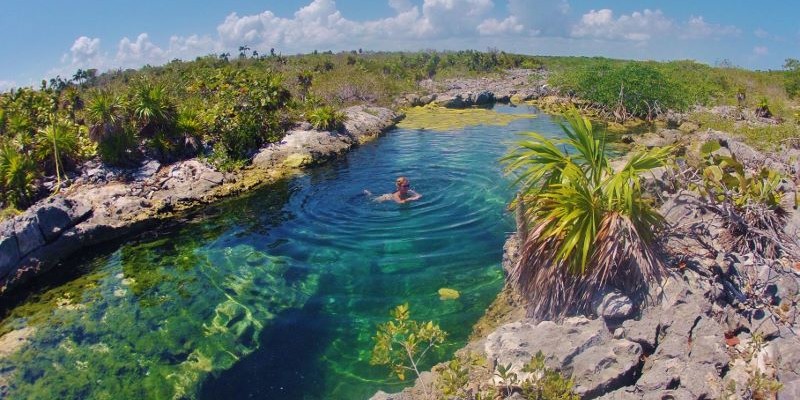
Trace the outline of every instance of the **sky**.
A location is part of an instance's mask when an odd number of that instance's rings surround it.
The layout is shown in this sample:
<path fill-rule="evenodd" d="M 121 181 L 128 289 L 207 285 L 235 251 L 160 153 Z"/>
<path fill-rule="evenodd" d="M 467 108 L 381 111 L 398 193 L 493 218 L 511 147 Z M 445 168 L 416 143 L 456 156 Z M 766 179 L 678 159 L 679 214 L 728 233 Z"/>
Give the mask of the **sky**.
<path fill-rule="evenodd" d="M 757 2 L 737 0 L 671 0 L 667 1 L 589 0 L 295 0 L 228 0 L 224 1 L 168 0 L 111 1 L 107 0 L 4 0 L 0 6 L 0 90 L 23 86 L 38 86 L 42 79 L 71 77 L 79 69 L 95 68 L 101 71 L 159 65 L 175 59 L 191 60 L 202 55 L 227 52 L 236 55 L 243 44 L 264 54 L 272 48 L 283 54 L 362 49 L 367 50 L 485 50 L 493 48 L 509 52 L 538 55 L 575 55 L 647 60 L 690 59 L 713 65 L 725 62 L 748 69 L 781 69 L 786 58 L 800 58 L 800 5 L 794 0 L 764 0 Z"/>

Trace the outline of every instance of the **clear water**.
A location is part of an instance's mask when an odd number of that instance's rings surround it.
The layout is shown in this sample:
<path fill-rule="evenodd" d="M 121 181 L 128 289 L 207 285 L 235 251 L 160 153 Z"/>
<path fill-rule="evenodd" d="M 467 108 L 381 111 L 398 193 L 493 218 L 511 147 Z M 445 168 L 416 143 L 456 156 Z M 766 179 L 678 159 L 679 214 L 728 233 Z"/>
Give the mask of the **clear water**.
<path fill-rule="evenodd" d="M 28 325 L 38 328 L 31 347 L 0 363 L 0 370 L 15 368 L 9 398 L 165 398 L 366 399 L 378 389 L 395 392 L 407 384 L 391 378 L 385 367 L 368 365 L 377 323 L 387 321 L 392 307 L 408 301 L 414 319 L 436 321 L 450 334 L 448 344 L 430 362 L 441 361 L 464 343 L 472 327 L 502 286 L 501 248 L 514 220 L 505 208 L 512 192 L 496 160 L 507 151 L 516 131 L 533 131 L 557 136 L 560 130 L 549 117 L 541 113 L 539 118 L 518 120 L 506 126 L 475 126 L 452 132 L 441 132 L 397 129 L 349 153 L 345 158 L 217 206 L 175 228 L 111 247 L 75 262 L 76 276 L 46 284 L 39 292 L 8 310 L 0 328 L 7 330 Z M 406 175 L 423 198 L 409 205 L 371 202 L 361 191 L 390 192 L 397 175 Z M 436 292 L 443 287 L 457 289 L 462 295 L 458 300 L 441 300 Z M 506 113 L 536 113 L 531 107 L 498 106 L 495 110 Z"/>

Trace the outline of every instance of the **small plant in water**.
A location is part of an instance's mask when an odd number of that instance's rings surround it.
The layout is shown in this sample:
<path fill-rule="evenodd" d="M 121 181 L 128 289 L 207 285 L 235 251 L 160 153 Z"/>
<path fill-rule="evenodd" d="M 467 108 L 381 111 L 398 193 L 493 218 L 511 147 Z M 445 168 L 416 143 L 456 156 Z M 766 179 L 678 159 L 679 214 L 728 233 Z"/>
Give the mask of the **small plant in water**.
<path fill-rule="evenodd" d="M 397 305 L 391 313 L 393 320 L 379 325 L 374 341 L 375 345 L 372 351 L 372 357 L 370 363 L 374 365 L 387 365 L 400 380 L 405 380 L 407 372 L 412 371 L 418 379 L 420 375 L 420 364 L 428 352 L 443 343 L 447 335 L 439 326 L 431 321 L 423 322 L 418 322 L 410 319 L 410 313 L 408 304 Z M 423 384 L 423 390 L 428 398 L 432 397 L 429 389 Z"/>

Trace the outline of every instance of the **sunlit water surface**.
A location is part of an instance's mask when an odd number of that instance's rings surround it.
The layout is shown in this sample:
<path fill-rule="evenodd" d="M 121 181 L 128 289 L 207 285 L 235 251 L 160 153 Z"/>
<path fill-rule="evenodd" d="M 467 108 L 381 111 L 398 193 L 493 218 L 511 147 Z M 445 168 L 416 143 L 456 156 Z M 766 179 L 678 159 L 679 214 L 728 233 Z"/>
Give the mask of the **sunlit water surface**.
<path fill-rule="evenodd" d="M 442 361 L 464 343 L 472 327 L 502 287 L 501 248 L 514 219 L 505 210 L 512 192 L 497 160 L 507 151 L 516 132 L 533 130 L 554 137 L 560 130 L 550 117 L 542 113 L 538 118 L 517 120 L 506 126 L 474 126 L 451 132 L 397 129 L 327 165 L 216 206 L 176 227 L 75 260 L 76 276 L 43 284 L 40 292 L 11 309 L 0 327 L 5 330 L 29 325 L 38 328 L 31 346 L 0 364 L 0 369 L 15 368 L 9 398 L 164 398 L 367 399 L 377 390 L 396 391 L 405 384 L 389 377 L 388 369 L 368 364 L 377 323 L 388 320 L 390 311 L 396 304 L 409 303 L 413 319 L 437 321 L 449 334 L 448 344 L 429 361 Z M 362 194 L 365 188 L 375 193 L 391 192 L 396 175 L 406 175 L 423 198 L 411 204 L 375 203 Z M 437 290 L 444 287 L 460 291 L 458 300 L 440 300 Z M 532 107 L 497 106 L 502 113 L 536 113 Z"/>

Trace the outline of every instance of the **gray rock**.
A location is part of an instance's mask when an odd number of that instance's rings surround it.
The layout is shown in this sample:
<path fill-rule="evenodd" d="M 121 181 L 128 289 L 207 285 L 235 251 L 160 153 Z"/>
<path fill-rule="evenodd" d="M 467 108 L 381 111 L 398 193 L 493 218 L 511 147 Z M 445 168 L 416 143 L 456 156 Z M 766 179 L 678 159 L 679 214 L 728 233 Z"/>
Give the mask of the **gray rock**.
<path fill-rule="evenodd" d="M 159 162 L 155 160 L 148 160 L 137 170 L 132 174 L 133 179 L 139 181 L 145 180 L 151 178 L 157 173 L 161 166 Z"/>
<path fill-rule="evenodd" d="M 755 333 L 759 334 L 766 340 L 771 340 L 780 336 L 780 330 L 777 324 L 773 320 L 771 313 L 760 310 L 756 310 L 751 319 L 751 326 L 755 329 Z"/>
<path fill-rule="evenodd" d="M 573 377 L 577 392 L 585 396 L 596 396 L 606 392 L 632 383 L 633 374 L 639 365 L 642 352 L 640 345 L 631 341 L 613 339 L 601 319 L 591 320 L 582 317 L 568 318 L 559 324 L 549 321 L 538 323 L 532 320 L 525 320 L 504 325 L 489 335 L 484 346 L 488 360 L 495 360 L 498 365 L 511 365 L 511 369 L 522 381 L 531 375 L 522 371 L 522 367 L 535 355 L 540 351 L 544 354 L 546 365 Z"/>
<path fill-rule="evenodd" d="M 585 351 L 575 356 L 572 365 L 572 377 L 575 382 L 575 392 L 583 397 L 594 397 L 613 389 L 632 383 L 635 371 L 639 364 L 642 353 L 642 349 L 639 344 L 625 340 L 613 340 L 601 346 L 590 347 Z"/>
<path fill-rule="evenodd" d="M 67 199 L 59 196 L 51 199 L 35 210 L 40 229 L 46 241 L 50 242 L 56 239 L 65 230 L 84 220 L 90 215 L 91 211 L 89 207 L 82 203 Z"/>
<path fill-rule="evenodd" d="M 627 320 L 623 322 L 623 327 L 625 331 L 625 338 L 638 343 L 648 352 L 652 352 L 655 347 L 660 327 L 660 315 L 651 309 L 647 309 L 639 320 Z"/>
<path fill-rule="evenodd" d="M 10 273 L 15 267 L 20 257 L 16 235 L 11 235 L 9 236 L 4 236 L 0 237 L 0 279 L 2 279 Z"/>
<path fill-rule="evenodd" d="M 777 400 L 795 400 L 800 399 L 800 379 L 799 379 L 788 382 L 781 382 L 782 386 L 781 390 L 777 394 Z"/>
<path fill-rule="evenodd" d="M 20 255 L 25 255 L 45 244 L 45 240 L 39 228 L 38 219 L 35 214 L 29 213 L 15 219 L 15 229 Z"/>
<path fill-rule="evenodd" d="M 633 303 L 629 297 L 618 291 L 615 290 L 606 294 L 602 298 L 594 307 L 598 316 L 600 316 L 607 320 L 620 320 L 628 317 L 633 313 L 634 309 Z"/>

